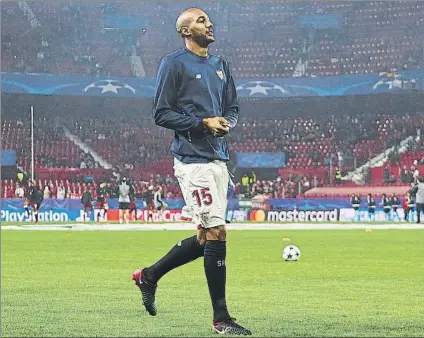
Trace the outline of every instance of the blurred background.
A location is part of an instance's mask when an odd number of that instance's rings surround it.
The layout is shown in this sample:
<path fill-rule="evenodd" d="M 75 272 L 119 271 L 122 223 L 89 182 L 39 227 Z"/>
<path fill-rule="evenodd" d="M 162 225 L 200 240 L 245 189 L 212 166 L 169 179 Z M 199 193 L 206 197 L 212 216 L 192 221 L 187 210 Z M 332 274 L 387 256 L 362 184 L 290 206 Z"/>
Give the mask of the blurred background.
<path fill-rule="evenodd" d="M 151 117 L 153 90 L 158 62 L 165 54 L 183 46 L 183 40 L 175 33 L 175 19 L 187 7 L 200 7 L 208 13 L 215 26 L 216 41 L 210 51 L 229 60 L 237 86 L 241 108 L 241 116 L 238 127 L 228 138 L 232 156 L 230 165 L 236 185 L 229 193 L 238 198 L 337 197 L 348 197 L 354 192 L 364 196 L 370 192 L 380 197 L 382 192 L 404 194 L 418 175 L 424 173 L 424 142 L 421 136 L 424 125 L 424 3 L 417 1 L 262 1 L 190 2 L 139 1 L 135 2 L 1 1 L 2 139 L 2 198 L 15 198 L 17 181 L 22 185 L 33 176 L 47 198 L 57 198 L 58 186 L 65 190 L 64 198 L 79 198 L 86 187 L 108 182 L 112 187 L 121 175 L 130 176 L 140 199 L 151 186 L 161 185 L 167 199 L 181 199 L 181 194 L 174 176 L 169 148 L 173 133 L 155 126 Z"/>

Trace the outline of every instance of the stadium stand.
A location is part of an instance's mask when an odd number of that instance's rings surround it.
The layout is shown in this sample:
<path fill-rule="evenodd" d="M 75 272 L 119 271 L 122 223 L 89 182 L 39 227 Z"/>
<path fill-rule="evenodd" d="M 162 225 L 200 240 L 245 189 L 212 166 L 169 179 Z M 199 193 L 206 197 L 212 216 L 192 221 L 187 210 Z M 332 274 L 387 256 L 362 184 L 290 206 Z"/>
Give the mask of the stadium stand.
<path fill-rule="evenodd" d="M 351 116 L 347 124 L 344 118 L 327 116 L 277 120 L 259 120 L 240 119 L 239 132 L 230 137 L 231 151 L 236 152 L 263 152 L 284 151 L 288 157 L 286 168 L 280 170 L 281 178 L 290 183 L 282 186 L 273 185 L 273 193 L 278 196 L 303 193 L 305 187 L 323 186 L 329 188 L 329 159 L 332 158 L 334 167 L 342 165 L 345 171 L 352 168 L 340 162 L 338 154 L 342 153 L 344 158 L 356 157 L 357 167 L 382 151 L 398 143 L 415 132 L 417 128 L 424 127 L 424 116 L 420 114 L 398 116 L 364 113 L 356 116 Z M 135 180 L 149 181 L 153 175 L 159 173 L 165 176 L 172 175 L 172 158 L 165 143 L 169 145 L 173 137 L 171 132 L 153 126 L 153 122 L 150 118 L 140 119 L 135 123 L 128 120 L 123 115 L 120 120 L 96 119 L 87 117 L 82 119 L 56 119 L 53 129 L 50 121 L 39 119 L 36 124 L 37 141 L 35 145 L 36 155 L 36 168 L 39 168 L 40 176 L 46 180 L 50 175 L 62 181 L 77 176 L 79 171 L 74 168 L 88 168 L 96 180 L 109 175 L 105 169 L 98 168 L 92 157 L 86 154 L 62 134 L 60 126 L 66 126 L 84 142 L 120 171 L 128 171 Z M 18 164 L 26 170 L 30 169 L 29 142 L 29 128 L 21 121 L 3 121 L 2 134 L 6 136 L 5 149 L 18 149 Z M 397 166 L 412 165 L 415 161 L 422 162 L 424 152 L 418 151 L 424 147 L 422 142 L 414 142 L 408 147 L 412 152 L 402 153 Z M 72 167 L 74 171 L 55 174 L 50 170 L 43 174 L 42 167 Z M 382 180 L 372 180 L 372 184 L 381 184 Z M 75 189 L 82 190 L 81 186 L 77 185 Z M 302 180 L 307 180 L 309 184 L 303 184 Z M 179 191 L 171 190 L 174 195 Z M 299 180 L 302 187 L 299 192 Z"/>
<path fill-rule="evenodd" d="M 129 56 L 140 55 L 147 76 L 155 76 L 159 59 L 167 52 L 181 46 L 181 40 L 175 33 L 175 23 L 167 18 L 174 18 L 182 7 L 201 5 L 216 23 L 218 39 L 212 50 L 230 60 L 236 78 L 323 76 L 361 74 L 385 72 L 390 77 L 396 70 L 423 67 L 424 5 L 418 1 L 327 2 L 323 1 L 310 2 L 306 5 L 293 1 L 268 1 L 265 7 L 263 1 L 182 3 L 166 2 L 104 3 L 97 4 L 67 2 L 49 3 L 36 1 L 29 4 L 33 14 L 30 20 L 19 2 L 5 2 L 2 6 L 2 71 L 10 72 L 101 75 L 106 76 L 132 76 Z M 415 133 L 424 126 L 422 113 L 398 115 L 387 114 L 382 110 L 371 109 L 342 117 L 323 114 L 299 117 L 266 119 L 248 117 L 240 120 L 238 133 L 228 136 L 232 152 L 285 152 L 288 156 L 286 166 L 280 173 L 284 183 L 274 181 L 272 190 L 269 182 L 259 183 L 251 191 L 271 190 L 278 195 L 303 193 L 306 187 L 321 186 L 330 188 L 329 163 L 348 171 L 365 163 L 373 157 Z M 76 177 L 78 173 L 86 176 L 85 170 L 90 169 L 95 181 L 112 179 L 111 173 L 100 168 L 92 156 L 68 139 L 61 130 L 65 126 L 118 171 L 130 171 L 136 182 L 150 182 L 152 175 L 159 173 L 165 176 L 172 175 L 172 160 L 167 146 L 174 137 L 171 132 L 155 127 L 151 119 L 143 118 L 133 121 L 123 115 L 119 118 L 57 118 L 54 122 L 40 118 L 36 120 L 35 165 L 44 186 L 52 174 L 54 186 Z M 30 166 L 30 130 L 26 120 L 4 120 L 2 124 L 3 149 L 17 149 L 18 165 L 28 172 Z M 147 23 L 146 28 L 133 31 L 105 29 L 104 17 L 109 14 L 126 15 L 136 13 L 142 15 Z M 423 143 L 415 142 L 402 154 L 396 156 L 396 150 L 385 164 L 399 168 L 415 166 L 422 162 Z M 315 20 L 322 18 L 337 18 L 338 28 L 311 31 L 300 24 L 302 16 Z M 370 178 L 369 184 L 386 184 L 376 171 Z M 75 182 L 75 194 L 83 188 Z M 169 188 L 171 193 L 178 194 L 178 189 Z M 3 188 L 12 189 L 9 181 Z M 161 38 L 157 38 L 157 31 L 163 33 Z"/>
<path fill-rule="evenodd" d="M 218 39 L 212 50 L 230 59 L 236 78 L 260 77 L 325 76 L 348 74 L 363 74 L 377 72 L 386 72 L 414 68 L 422 66 L 422 48 L 424 41 L 424 5 L 418 1 L 395 1 L 328 3 L 324 1 L 308 2 L 307 6 L 291 1 L 268 1 L 265 7 L 262 1 L 248 1 L 241 3 L 222 3 L 202 2 L 201 6 L 211 13 L 211 17 L 216 22 Z M 31 7 L 41 26 L 30 29 L 27 19 L 15 3 L 8 3 L 2 7 L 2 17 L 7 28 L 2 31 L 2 71 L 45 72 L 59 74 L 86 74 L 120 76 L 131 76 L 129 55 L 137 55 L 141 57 L 147 76 L 155 76 L 159 59 L 170 50 L 181 47 L 181 40 L 175 33 L 175 23 L 167 18 L 176 16 L 181 7 L 194 7 L 197 3 L 182 3 L 140 2 L 129 4 L 114 3 L 88 4 L 67 2 L 45 3 L 36 1 L 31 3 Z M 138 32 L 105 29 L 103 16 L 109 13 L 119 14 L 140 13 L 150 25 Z M 339 17 L 339 28 L 312 33 L 299 24 L 299 17 L 308 15 L 317 17 L 331 15 Z M 158 31 L 162 33 L 162 39 L 156 37 Z M 231 21 L 231 33 L 227 29 Z"/>

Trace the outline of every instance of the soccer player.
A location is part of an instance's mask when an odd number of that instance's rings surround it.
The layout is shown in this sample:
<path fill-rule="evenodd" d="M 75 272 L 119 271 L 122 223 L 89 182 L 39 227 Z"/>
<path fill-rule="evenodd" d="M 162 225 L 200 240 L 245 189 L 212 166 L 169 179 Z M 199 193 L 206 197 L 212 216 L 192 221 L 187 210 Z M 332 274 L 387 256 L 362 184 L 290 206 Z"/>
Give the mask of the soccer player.
<path fill-rule="evenodd" d="M 122 224 L 124 220 L 127 224 L 129 221 L 129 207 L 130 199 L 129 195 L 130 193 L 130 186 L 127 182 L 127 181 L 126 177 L 123 177 L 120 184 L 118 188 L 119 192 L 119 196 L 118 200 L 119 204 L 119 223 Z"/>
<path fill-rule="evenodd" d="M 391 209 L 391 204 L 390 200 L 384 192 L 382 196 L 382 200 L 380 204 L 381 205 L 383 205 L 383 208 L 385 213 L 385 217 L 387 221 L 391 221 L 391 217 L 390 213 Z"/>
<path fill-rule="evenodd" d="M 159 219 L 162 220 L 163 212 L 166 209 L 167 205 L 162 199 L 162 190 L 161 186 L 157 186 L 156 190 L 154 194 L 154 198 L 153 201 L 155 210 L 159 212 Z"/>
<path fill-rule="evenodd" d="M 38 223 L 38 214 L 41 204 L 43 200 L 43 193 L 39 190 L 34 181 L 29 181 L 29 189 L 28 187 L 27 197 L 24 203 L 24 208 L 26 212 L 28 222 L 29 221 L 31 220 L 31 213 L 29 208 L 31 207 L 35 220 L 35 223 Z"/>
<path fill-rule="evenodd" d="M 407 200 L 406 201 L 407 208 L 406 215 L 408 215 L 408 217 L 407 219 L 405 215 L 405 220 L 407 220 L 410 222 L 414 222 L 415 204 L 415 199 L 413 194 L 411 193 L 413 192 L 408 191 L 406 197 Z"/>
<path fill-rule="evenodd" d="M 415 200 L 417 217 L 416 223 L 420 223 L 421 219 L 421 213 L 424 212 L 424 177 L 417 177 L 416 190 Z"/>
<path fill-rule="evenodd" d="M 354 216 L 353 220 L 354 222 L 357 221 L 359 222 L 360 220 L 360 211 L 359 213 L 360 204 L 361 200 L 360 199 L 356 194 L 352 194 L 351 201 L 352 207 L 354 210 Z"/>
<path fill-rule="evenodd" d="M 375 212 L 376 204 L 375 200 L 372 196 L 371 194 L 368 194 L 367 200 L 368 206 L 368 217 L 369 221 L 375 221 Z"/>
<path fill-rule="evenodd" d="M 148 222 L 150 219 L 153 223 L 153 209 L 154 211 L 153 202 L 153 191 L 152 193 L 153 187 L 149 187 L 143 194 L 143 199 L 147 208 L 148 212 L 148 215 L 146 220 L 144 220 Z"/>
<path fill-rule="evenodd" d="M 83 215 L 83 221 L 90 220 L 93 208 L 92 199 L 91 187 L 86 188 L 86 189 L 82 195 L 81 200 Z"/>
<path fill-rule="evenodd" d="M 394 221 L 396 217 L 399 221 L 401 221 L 400 217 L 397 211 L 397 210 L 399 207 L 399 202 L 400 202 L 398 197 L 397 197 L 394 192 L 391 197 L 390 202 L 392 210 L 393 220 Z"/>
<path fill-rule="evenodd" d="M 130 186 L 130 190 L 129 197 L 130 198 L 129 209 L 130 218 L 134 221 L 137 221 L 137 206 L 135 194 L 135 188 L 133 184 L 131 182 Z"/>
<path fill-rule="evenodd" d="M 175 131 L 175 138 L 170 149 L 174 157 L 174 172 L 179 182 L 186 205 L 189 207 L 194 223 L 198 228 L 197 234 L 178 243 L 162 258 L 150 267 L 136 270 L 133 275 L 136 285 L 140 288 L 144 305 L 150 315 L 156 315 L 155 295 L 158 281 L 169 271 L 204 256 L 204 269 L 213 309 L 213 331 L 222 334 L 251 335 L 251 331 L 236 323 L 228 311 L 226 301 L 226 236 L 225 217 L 229 176 L 226 163 L 230 158 L 225 135 L 237 125 L 239 110 L 236 89 L 227 61 L 220 57 L 208 54 L 208 45 L 215 41 L 212 22 L 204 11 L 196 8 L 190 8 L 183 12 L 176 21 L 177 31 L 185 42 L 185 47 L 166 55 L 161 61 L 159 66 L 154 98 L 154 118 L 157 125 Z"/>
<path fill-rule="evenodd" d="M 108 195 L 108 194 L 105 188 L 106 185 L 107 184 L 103 183 L 98 186 L 97 191 L 97 204 L 96 206 L 99 211 L 97 215 L 97 222 L 100 222 L 101 219 L 106 220 L 107 218 L 108 204 L 106 199 Z"/>

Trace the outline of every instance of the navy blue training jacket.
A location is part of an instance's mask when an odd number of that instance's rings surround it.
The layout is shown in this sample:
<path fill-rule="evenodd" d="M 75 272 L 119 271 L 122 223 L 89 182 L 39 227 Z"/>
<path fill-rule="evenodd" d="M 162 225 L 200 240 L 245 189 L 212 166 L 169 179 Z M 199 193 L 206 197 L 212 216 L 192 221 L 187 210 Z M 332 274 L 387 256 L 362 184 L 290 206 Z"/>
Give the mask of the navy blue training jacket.
<path fill-rule="evenodd" d="M 155 122 L 158 126 L 164 127 L 175 131 L 175 138 L 171 146 L 171 151 L 174 157 L 184 163 L 204 163 L 215 160 L 229 161 L 229 153 L 225 137 L 214 137 L 210 132 L 206 130 L 202 122 L 202 118 L 221 116 L 227 119 L 230 125 L 230 131 L 237 125 L 239 110 L 236 88 L 227 63 L 223 58 L 212 55 L 205 57 L 198 56 L 187 49 L 183 48 L 166 55 L 161 61 L 158 70 L 154 99 L 153 113 Z"/>

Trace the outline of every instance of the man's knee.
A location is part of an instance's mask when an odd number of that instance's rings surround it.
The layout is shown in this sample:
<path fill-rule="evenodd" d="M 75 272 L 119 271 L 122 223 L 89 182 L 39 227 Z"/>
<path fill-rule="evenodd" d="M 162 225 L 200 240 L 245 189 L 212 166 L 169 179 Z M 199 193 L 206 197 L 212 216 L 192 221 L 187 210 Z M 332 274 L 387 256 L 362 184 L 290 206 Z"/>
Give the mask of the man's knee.
<path fill-rule="evenodd" d="M 197 235 L 197 240 L 198 240 L 200 245 L 203 246 L 206 242 L 206 229 L 202 228 L 200 228 L 199 230 L 198 228 Z"/>
<path fill-rule="evenodd" d="M 208 228 L 206 234 L 206 240 L 219 241 L 226 241 L 226 235 L 227 233 L 226 228 L 223 224 L 222 226 L 212 227 L 214 228 Z"/>

